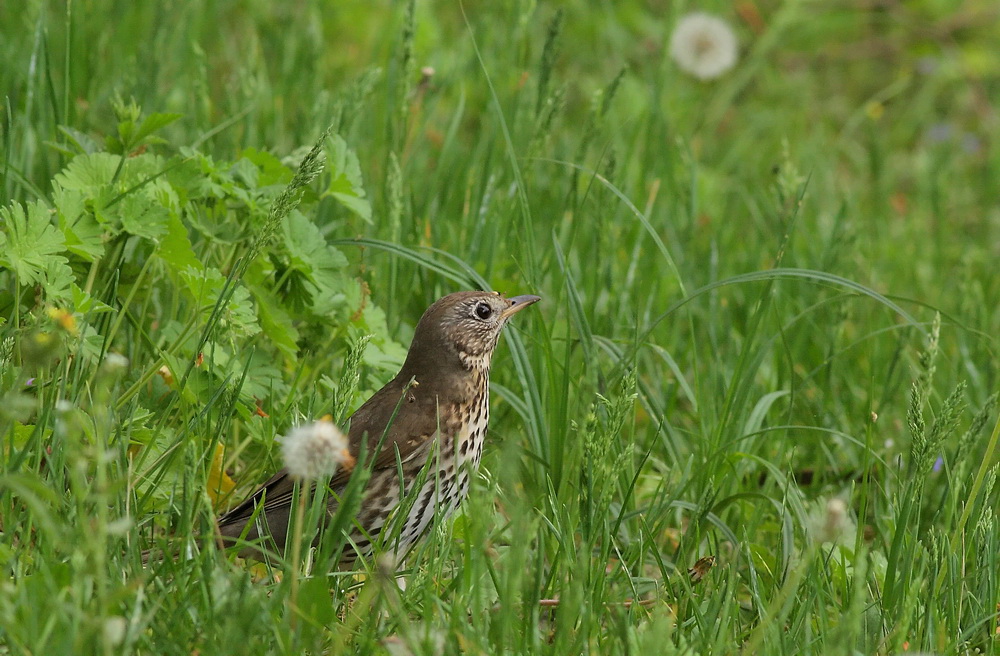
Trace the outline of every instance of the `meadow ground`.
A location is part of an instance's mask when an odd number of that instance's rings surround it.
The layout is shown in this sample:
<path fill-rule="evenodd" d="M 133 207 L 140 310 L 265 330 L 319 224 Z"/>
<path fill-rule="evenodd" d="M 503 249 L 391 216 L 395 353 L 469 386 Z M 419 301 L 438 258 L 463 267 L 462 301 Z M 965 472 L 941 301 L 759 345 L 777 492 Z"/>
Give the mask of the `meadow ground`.
<path fill-rule="evenodd" d="M 349 3 L 44 1 L 0 4 L 2 120 L 0 155 L 0 654 L 670 654 L 803 654 L 994 653 L 1000 624 L 1000 528 L 996 516 L 1000 215 L 998 125 L 1000 12 L 995 2 L 742 0 L 734 3 L 584 2 Z M 280 467 L 278 435 L 325 414 L 340 422 L 396 371 L 422 309 L 444 293 L 477 286 L 544 297 L 509 329 L 494 360 L 491 429 L 483 466 L 463 510 L 398 565 L 407 583 L 401 590 L 384 561 L 329 574 L 337 539 L 294 566 L 291 558 L 255 565 L 222 557 L 211 545 L 212 519 Z M 739 56 L 696 75 L 699 53 L 671 53 L 671 33 L 684 14 L 711 11 L 735 30 Z M 143 567 L 141 551 L 151 547 L 177 554 Z"/>

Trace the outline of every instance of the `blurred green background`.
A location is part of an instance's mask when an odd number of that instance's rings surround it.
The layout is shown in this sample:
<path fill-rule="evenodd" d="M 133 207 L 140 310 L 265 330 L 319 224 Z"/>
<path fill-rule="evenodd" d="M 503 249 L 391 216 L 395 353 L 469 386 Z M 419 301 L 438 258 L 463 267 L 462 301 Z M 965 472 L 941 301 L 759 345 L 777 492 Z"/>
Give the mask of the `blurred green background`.
<path fill-rule="evenodd" d="M 650 653 L 897 653 L 905 649 L 952 653 L 993 650 L 999 592 L 994 463 L 1000 244 L 1000 5 L 992 1 L 482 2 L 145 2 L 81 1 L 0 3 L 1 206 L 40 203 L 27 223 L 56 235 L 34 281 L 0 267 L 2 431 L 0 643 L 10 653 L 335 653 Z M 544 302 L 518 320 L 493 364 L 494 411 L 484 469 L 464 516 L 439 530 L 405 565 L 412 578 L 405 592 L 380 578 L 313 577 L 305 627 L 287 622 L 287 586 L 269 572 L 259 584 L 206 548 L 188 560 L 144 570 L 138 553 L 167 536 L 201 547 L 217 508 L 240 498 L 279 466 L 274 437 L 305 418 L 342 417 L 395 373 L 421 311 L 444 293 L 477 286 L 544 296 Z M 700 81 L 680 70 L 668 52 L 671 33 L 681 15 L 708 11 L 730 24 L 740 44 L 737 65 L 716 80 Z M 272 236 L 268 208 L 306 152 L 332 124 L 326 171 Z M 163 225 L 154 229 L 100 216 L 107 203 L 155 189 Z M 854 532 L 831 545 L 813 535 L 830 499 L 844 500 Z M 90 174 L 77 214 L 98 226 L 87 248 L 75 247 L 65 190 Z M 176 114 L 134 143 L 122 136 L 152 114 Z M 116 379 L 100 367 L 106 352 L 124 353 L 132 365 Z M 691 583 L 685 572 L 706 555 L 718 560 L 703 582 Z M 356 385 L 343 369 L 346 355 L 363 349 L 369 334 Z M 183 266 L 205 264 L 206 297 Z M 237 294 L 213 310 L 227 279 L 236 281 Z"/>

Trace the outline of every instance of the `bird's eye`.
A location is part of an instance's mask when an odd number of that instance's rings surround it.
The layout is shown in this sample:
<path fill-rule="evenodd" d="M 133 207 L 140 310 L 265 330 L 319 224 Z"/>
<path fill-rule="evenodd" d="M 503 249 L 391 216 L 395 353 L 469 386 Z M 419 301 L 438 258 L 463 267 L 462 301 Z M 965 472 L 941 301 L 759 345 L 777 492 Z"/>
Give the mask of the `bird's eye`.
<path fill-rule="evenodd" d="M 489 304 L 484 302 L 481 302 L 476 305 L 475 309 L 475 313 L 478 318 L 482 320 L 486 320 L 490 318 L 493 312 L 492 308 Z"/>

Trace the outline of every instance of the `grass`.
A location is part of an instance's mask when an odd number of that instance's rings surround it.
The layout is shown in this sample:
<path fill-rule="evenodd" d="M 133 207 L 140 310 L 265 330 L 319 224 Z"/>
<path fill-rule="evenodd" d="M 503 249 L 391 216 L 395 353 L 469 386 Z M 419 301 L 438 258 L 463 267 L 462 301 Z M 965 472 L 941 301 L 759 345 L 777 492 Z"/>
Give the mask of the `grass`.
<path fill-rule="evenodd" d="M 0 279 L 0 653 L 767 654 L 993 653 L 1000 599 L 996 474 L 999 283 L 995 271 L 998 194 L 996 11 L 987 3 L 819 4 L 768 0 L 694 7 L 668 3 L 464 4 L 189 3 L 184 6 L 102 1 L 0 7 L 3 102 Z M 443 523 L 401 564 L 402 590 L 384 560 L 364 564 L 360 573 L 331 570 L 337 540 L 307 557 L 299 575 L 281 558 L 257 566 L 224 558 L 212 547 L 212 518 L 280 467 L 275 438 L 300 422 L 329 414 L 339 421 L 396 372 L 421 311 L 444 293 L 476 286 L 544 297 L 508 330 L 493 365 L 493 414 L 481 475 L 456 521 Z M 737 68 L 712 83 L 688 79 L 667 57 L 665 45 L 677 16 L 696 8 L 714 11 L 735 25 L 742 48 Z M 143 567 L 141 551 L 151 547 L 179 554 Z M 321 173 L 305 155 L 315 144 L 325 156 Z"/>

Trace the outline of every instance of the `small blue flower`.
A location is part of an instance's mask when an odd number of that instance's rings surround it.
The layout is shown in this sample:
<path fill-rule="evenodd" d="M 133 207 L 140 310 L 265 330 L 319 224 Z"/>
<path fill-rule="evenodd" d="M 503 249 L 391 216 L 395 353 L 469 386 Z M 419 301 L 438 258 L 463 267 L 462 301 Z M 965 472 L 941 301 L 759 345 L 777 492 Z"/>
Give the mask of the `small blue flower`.
<path fill-rule="evenodd" d="M 925 138 L 931 143 L 937 144 L 946 142 L 952 139 L 955 131 L 954 127 L 951 123 L 943 122 L 932 124 L 925 132 Z"/>

